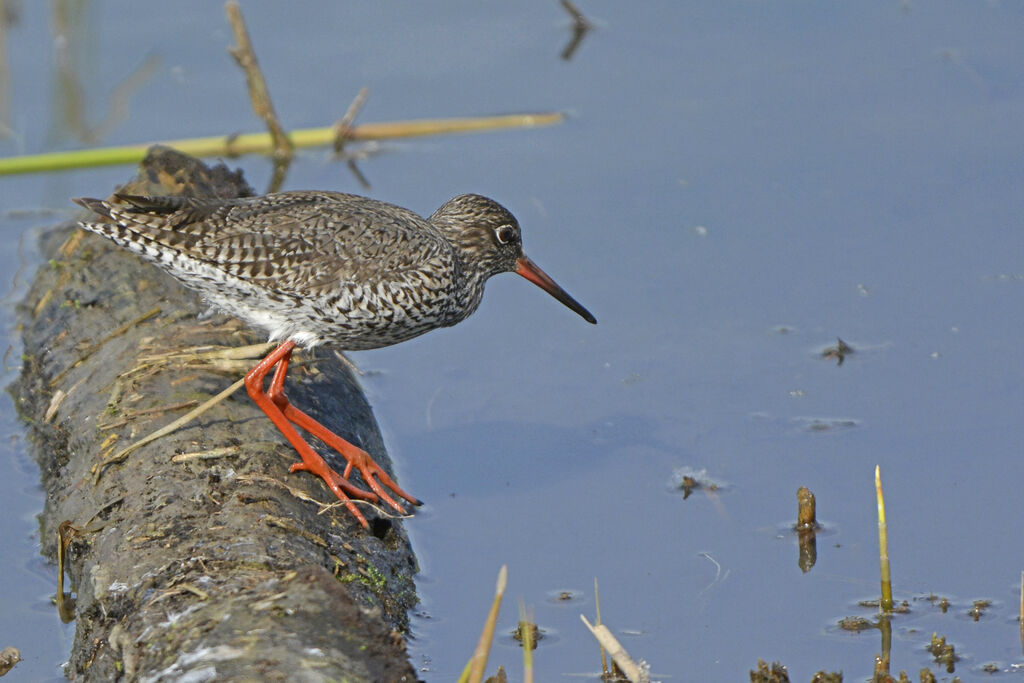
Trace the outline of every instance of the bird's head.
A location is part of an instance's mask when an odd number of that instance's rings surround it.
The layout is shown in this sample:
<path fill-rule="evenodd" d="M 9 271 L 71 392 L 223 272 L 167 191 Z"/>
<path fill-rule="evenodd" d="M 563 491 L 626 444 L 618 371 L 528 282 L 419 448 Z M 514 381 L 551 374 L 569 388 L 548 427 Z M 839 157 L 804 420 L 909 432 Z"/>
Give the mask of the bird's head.
<path fill-rule="evenodd" d="M 448 239 L 458 247 L 468 267 L 482 274 L 484 280 L 493 275 L 505 272 L 515 272 L 537 285 L 589 322 L 596 323 L 595 317 L 573 298 L 524 254 L 519 224 L 511 212 L 493 200 L 479 195 L 465 194 L 453 198 L 440 207 L 430 218 L 430 222 L 445 234 Z"/>

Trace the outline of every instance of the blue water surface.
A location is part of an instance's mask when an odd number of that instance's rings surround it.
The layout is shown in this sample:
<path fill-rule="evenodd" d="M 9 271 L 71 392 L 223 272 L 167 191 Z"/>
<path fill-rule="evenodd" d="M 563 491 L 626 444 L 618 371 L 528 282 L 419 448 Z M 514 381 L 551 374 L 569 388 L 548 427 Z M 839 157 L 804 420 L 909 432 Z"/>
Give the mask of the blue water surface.
<path fill-rule="evenodd" d="M 594 328 L 514 274 L 492 280 L 482 308 L 464 323 L 389 349 L 354 354 L 403 486 L 428 502 L 408 525 L 422 568 L 410 651 L 425 681 L 453 681 L 472 652 L 501 564 L 511 571 L 501 633 L 512 631 L 521 598 L 546 634 L 535 656 L 538 680 L 597 675 L 598 648 L 578 616 L 594 616 L 593 579 L 599 579 L 602 619 L 663 680 L 745 680 L 759 658 L 782 661 L 797 681 L 825 668 L 864 681 L 881 646 L 877 632 L 843 633 L 839 618 L 875 614 L 856 603 L 879 592 L 873 469 L 882 467 L 896 596 L 912 608 L 894 621 L 893 671 L 937 667 L 924 647 L 935 630 L 957 646 L 961 679 L 978 678 L 985 663 L 1010 672 L 1023 664 L 1016 608 L 1024 554 L 1014 531 L 1021 522 L 1024 289 L 1024 8 L 1014 3 L 625 3 L 579 0 L 594 26 L 570 61 L 559 57 L 571 34 L 569 17 L 556 1 L 466 2 L 243 4 L 249 28 L 282 121 L 291 128 L 330 125 L 364 84 L 371 89 L 361 122 L 558 109 L 569 117 L 556 127 L 386 143 L 361 167 L 373 184 L 368 192 L 323 150 L 303 151 L 285 186 L 362 192 L 428 214 L 455 193 L 482 192 L 507 205 L 521 221 L 527 253 L 599 318 Z M 7 86 L 4 155 L 259 130 L 240 73 L 224 50 L 233 41 L 219 4 L 191 0 L 130 12 L 122 2 L 22 3 L 6 26 Z M 9 400 L 0 410 L 8 474 L 0 484 L 6 512 L 0 523 L 0 647 L 15 645 L 25 659 L 14 672 L 28 680 L 58 677 L 72 637 L 49 605 L 57 574 L 37 553 L 38 477 Z M 104 194 L 133 170 L 110 168 L 0 179 L 4 284 L 5 381 L 15 378 L 19 353 L 14 305 L 39 261 L 33 235 L 72 212 L 67 196 Z M 801 484 L 812 488 L 828 533 L 818 539 L 816 566 L 802 573 L 791 525 Z M 97 130 L 117 84 L 149 60 L 125 112 Z M 722 485 L 684 498 L 672 483 L 683 467 Z M 520 650 L 503 634 L 490 659 L 520 679 Z M 820 356 L 839 336 L 856 350 L 841 366 Z M 237 160 L 257 188 L 270 178 L 264 159 Z M 994 602 L 978 623 L 965 614 L 978 598 Z M 923 598 L 933 592 L 953 601 L 946 614 Z"/>

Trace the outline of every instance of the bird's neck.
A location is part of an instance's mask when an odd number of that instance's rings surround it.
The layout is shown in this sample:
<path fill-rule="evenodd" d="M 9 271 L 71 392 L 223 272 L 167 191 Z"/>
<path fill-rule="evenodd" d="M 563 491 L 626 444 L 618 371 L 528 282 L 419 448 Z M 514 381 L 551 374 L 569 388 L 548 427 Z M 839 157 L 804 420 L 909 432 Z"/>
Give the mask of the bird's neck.
<path fill-rule="evenodd" d="M 467 265 L 463 258 L 458 258 L 456 269 L 456 283 L 457 292 L 456 296 L 458 303 L 454 310 L 450 324 L 454 324 L 463 320 L 475 311 L 481 303 L 485 283 L 489 275 Z"/>

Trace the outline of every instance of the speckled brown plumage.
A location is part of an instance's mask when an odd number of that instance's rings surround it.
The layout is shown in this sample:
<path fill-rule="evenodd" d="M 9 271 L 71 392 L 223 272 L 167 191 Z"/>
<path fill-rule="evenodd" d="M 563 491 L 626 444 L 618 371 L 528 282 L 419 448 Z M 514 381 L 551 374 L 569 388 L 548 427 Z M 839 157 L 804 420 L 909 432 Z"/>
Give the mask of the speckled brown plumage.
<path fill-rule="evenodd" d="M 293 467 L 318 473 L 364 525 L 365 521 L 344 494 L 371 499 L 379 498 L 402 510 L 374 481 L 375 477 L 408 501 L 418 502 L 396 486 L 366 455 L 290 405 L 282 390 L 292 348 L 328 343 L 349 351 L 391 345 L 463 320 L 479 307 L 487 278 L 502 272 L 518 272 L 593 324 L 596 319 L 523 254 L 519 225 L 510 212 L 494 201 L 478 195 L 460 195 L 443 204 L 428 220 L 404 208 L 367 198 L 335 192 L 296 191 L 223 201 L 219 199 L 115 195 L 116 201 L 82 198 L 73 200 L 108 220 L 82 222 L 83 228 L 104 236 L 150 260 L 213 303 L 283 344 L 246 376 L 248 392 L 298 450 L 304 461 Z M 319 436 L 350 460 L 344 476 L 332 471 L 292 428 L 293 424 Z M 374 491 L 374 495 L 350 485 L 346 478 L 354 465 Z M 262 390 L 265 376 L 277 366 L 269 391 Z"/>

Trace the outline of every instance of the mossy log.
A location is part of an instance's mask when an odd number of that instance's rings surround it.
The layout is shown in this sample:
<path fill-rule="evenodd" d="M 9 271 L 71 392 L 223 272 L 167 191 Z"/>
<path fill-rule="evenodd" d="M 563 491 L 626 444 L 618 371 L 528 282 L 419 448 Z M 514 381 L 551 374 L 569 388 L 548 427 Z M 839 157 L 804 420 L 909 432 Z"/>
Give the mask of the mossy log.
<path fill-rule="evenodd" d="M 372 530 L 361 528 L 317 478 L 287 471 L 298 456 L 241 390 L 188 425 L 141 448 L 96 475 L 100 461 L 234 383 L 255 360 L 197 364 L 205 348 L 239 347 L 264 340 L 226 316 L 202 319 L 203 303 L 167 275 L 111 243 L 67 224 L 44 236 L 43 252 L 50 262 L 39 271 L 23 307 L 24 366 L 12 393 L 29 428 L 32 451 L 40 466 L 47 499 L 42 521 L 43 554 L 56 558 L 59 529 L 71 530 L 66 569 L 77 595 L 67 611 L 78 623 L 66 674 L 83 680 L 357 680 L 416 681 L 401 638 L 416 597 L 413 578 L 417 566 L 401 521 L 365 508 Z M 385 469 L 391 469 L 371 410 L 349 368 L 330 351 L 298 356 L 289 383 L 289 396 L 322 423 L 370 452 Z M 220 166 L 211 168 L 167 148 L 154 148 L 141 166 L 138 180 L 119 190 L 133 193 L 240 196 L 252 193 L 240 175 Z"/>

